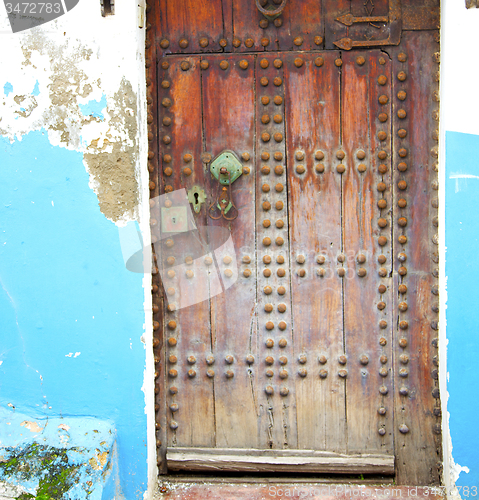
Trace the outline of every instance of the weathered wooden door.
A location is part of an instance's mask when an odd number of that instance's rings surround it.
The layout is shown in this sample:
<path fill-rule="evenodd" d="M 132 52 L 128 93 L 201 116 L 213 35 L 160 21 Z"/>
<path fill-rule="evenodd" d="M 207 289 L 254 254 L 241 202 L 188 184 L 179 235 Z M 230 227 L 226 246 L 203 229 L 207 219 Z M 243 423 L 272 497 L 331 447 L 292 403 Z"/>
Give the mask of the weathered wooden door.
<path fill-rule="evenodd" d="M 158 449 L 160 470 L 220 470 L 395 474 L 399 484 L 431 484 L 439 481 L 440 441 L 440 410 L 437 380 L 437 239 L 437 95 L 438 7 L 435 2 L 316 0 L 261 1 L 250 0 L 174 1 L 158 0 L 149 7 L 147 49 L 152 224 L 157 272 L 153 277 Z"/>

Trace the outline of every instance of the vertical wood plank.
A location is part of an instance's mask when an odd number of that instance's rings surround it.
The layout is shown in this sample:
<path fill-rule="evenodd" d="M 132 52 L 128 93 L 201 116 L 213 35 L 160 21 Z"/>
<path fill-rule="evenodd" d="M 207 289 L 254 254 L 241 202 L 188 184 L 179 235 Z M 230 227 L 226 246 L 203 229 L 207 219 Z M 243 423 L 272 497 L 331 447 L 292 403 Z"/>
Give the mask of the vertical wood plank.
<path fill-rule="evenodd" d="M 231 268 L 237 277 L 235 262 L 241 263 L 246 256 L 254 261 L 255 249 L 255 187 L 254 174 L 243 174 L 232 186 L 232 196 L 238 210 L 238 217 L 230 223 L 224 219 L 216 221 L 209 219 L 207 224 L 230 229 L 236 255 L 227 255 L 221 251 L 217 254 L 219 271 L 225 287 L 229 287 L 225 292 L 211 299 L 212 337 L 215 356 L 215 372 L 216 442 L 217 447 L 257 448 L 258 444 L 257 429 L 256 378 L 257 364 L 249 365 L 245 359 L 248 354 L 256 355 L 257 345 L 256 310 L 256 288 L 253 276 L 238 275 L 238 279 L 234 284 L 224 271 Z M 255 109 L 254 80 L 254 60 L 252 56 L 240 57 L 230 55 L 205 57 L 210 66 L 202 72 L 203 117 L 204 149 L 214 157 L 226 149 L 231 150 L 241 157 L 244 152 L 254 159 L 255 149 L 254 139 Z M 217 192 L 217 181 L 208 172 L 206 185 L 208 204 L 212 203 Z M 223 260 L 226 256 L 237 260 L 227 265 Z M 247 70 L 240 67 L 240 59 L 248 63 Z M 229 365 L 226 360 L 226 356 L 233 356 L 234 362 Z M 225 376 L 229 370 L 233 373 L 232 379 Z M 226 70 L 219 67 L 222 62 L 228 65 Z"/>
<path fill-rule="evenodd" d="M 397 480 L 399 484 L 438 484 L 441 457 L 439 392 L 437 378 L 437 331 L 437 278 L 437 251 L 433 221 L 437 214 L 437 194 L 434 190 L 434 184 L 437 180 L 437 128 L 438 106 L 434 93 L 437 89 L 437 64 L 433 53 L 438 50 L 437 32 L 404 32 L 401 46 L 392 51 L 394 92 L 394 176 L 395 202 L 399 205 L 394 222 L 395 250 L 394 271 L 397 281 L 398 315 L 395 319 L 395 351 L 396 388 L 395 393 Z M 399 137 L 401 129 L 408 134 L 403 138 Z"/>
<path fill-rule="evenodd" d="M 341 279 L 337 276 L 335 262 L 341 243 L 341 189 L 339 175 L 332 170 L 332 156 L 340 142 L 340 73 L 334 62 L 340 54 L 333 52 L 320 54 L 301 54 L 302 63 L 298 60 L 300 55 L 290 54 L 285 58 L 287 159 L 292 273 L 291 284 L 294 325 L 295 370 L 298 428 L 298 448 L 338 451 L 346 451 L 346 425 L 344 381 L 338 377 L 337 359 L 343 352 L 342 297 Z M 297 372 L 303 368 L 308 372 L 303 378 Z M 306 364 L 299 363 L 300 356 L 305 356 Z"/>
<path fill-rule="evenodd" d="M 343 151 L 345 156 L 338 168 L 345 169 L 343 176 L 343 236 L 346 273 L 344 279 L 344 321 L 347 364 L 347 385 L 348 451 L 352 453 L 375 452 L 393 453 L 393 440 L 392 425 L 386 428 L 389 417 L 393 414 L 391 402 L 392 395 L 380 394 L 386 390 L 392 393 L 391 378 L 392 366 L 391 341 L 389 337 L 387 347 L 379 344 L 380 321 L 387 321 L 387 312 L 391 316 L 392 296 L 390 280 L 383 284 L 378 272 L 383 265 L 391 262 L 390 239 L 381 233 L 390 231 L 390 223 L 382 217 L 378 202 L 382 200 L 384 213 L 391 205 L 391 190 L 389 182 L 385 191 L 380 191 L 383 173 L 390 172 L 391 134 L 390 118 L 383 122 L 378 121 L 379 95 L 387 95 L 390 101 L 391 73 L 389 61 L 379 52 L 364 52 L 359 55 L 355 53 L 342 53 L 342 109 Z M 390 106 L 384 105 L 380 111 L 389 115 Z M 377 310 L 383 303 L 389 307 L 388 311 Z M 386 256 L 386 262 L 380 265 L 377 258 Z M 385 286 L 385 290 L 377 289 L 381 285 Z"/>
<path fill-rule="evenodd" d="M 215 52 L 223 50 L 219 43 L 220 39 L 231 34 L 231 0 L 208 0 L 208 2 L 199 2 L 195 0 L 177 0 L 173 1 L 159 0 L 159 41 L 168 39 L 169 45 L 160 49 L 168 53 Z M 205 38 L 209 41 L 206 47 L 200 46 L 200 38 Z M 180 46 L 180 40 L 187 40 L 189 44 L 185 47 Z"/>
<path fill-rule="evenodd" d="M 169 304 L 165 311 L 165 364 L 169 383 L 166 412 L 169 423 L 169 446 L 201 445 L 214 446 L 215 441 L 213 387 L 213 382 L 205 376 L 206 368 L 206 357 L 211 350 L 209 301 L 205 284 L 208 280 L 201 250 L 194 247 L 197 237 L 195 230 L 174 236 L 175 245 L 169 249 L 163 240 L 161 244 L 164 255 L 162 276 L 165 290 L 175 290 L 175 295 L 167 294 Z M 188 189 L 195 185 L 204 186 L 205 180 L 201 160 L 201 136 L 202 124 L 200 62 L 198 57 L 170 57 L 165 60 L 169 65 L 167 72 L 159 84 L 160 88 L 168 90 L 168 97 L 159 98 L 160 119 L 163 132 L 171 137 L 171 142 L 164 146 L 162 158 L 164 187 L 168 185 L 175 190 L 183 188 Z M 206 208 L 203 204 L 200 214 L 195 214 L 196 227 L 206 225 Z M 169 338 L 176 339 L 176 346 L 169 345 Z M 170 264 L 167 257 L 175 257 L 175 264 Z M 177 376 L 171 377 L 170 370 L 176 370 Z M 185 303 L 193 305 L 179 309 Z M 185 69 L 184 63 L 188 63 L 190 69 Z M 173 206 L 176 199 L 172 196 Z"/>
<path fill-rule="evenodd" d="M 294 385 L 294 369 L 291 304 L 287 189 L 285 131 L 285 109 L 284 96 L 285 80 L 282 54 L 267 53 L 256 58 L 257 131 L 257 201 L 256 205 L 257 223 L 257 243 L 258 319 L 261 369 L 259 399 L 262 446 L 275 449 L 297 447 L 296 424 L 296 411 Z"/>

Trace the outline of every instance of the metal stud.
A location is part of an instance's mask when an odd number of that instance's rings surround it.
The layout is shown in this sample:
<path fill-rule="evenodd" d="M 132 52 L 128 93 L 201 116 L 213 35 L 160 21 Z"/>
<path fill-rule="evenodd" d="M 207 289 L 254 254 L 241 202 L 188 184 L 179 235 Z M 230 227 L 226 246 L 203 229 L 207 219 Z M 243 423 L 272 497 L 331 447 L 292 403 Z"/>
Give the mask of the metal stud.
<path fill-rule="evenodd" d="M 287 370 L 285 369 L 281 369 L 279 373 L 279 377 L 282 379 L 284 379 L 288 378 L 289 374 Z"/>
<path fill-rule="evenodd" d="M 287 345 L 287 340 L 283 338 L 279 340 L 278 344 L 280 348 L 285 348 Z"/>
<path fill-rule="evenodd" d="M 317 57 L 314 62 L 317 67 L 322 67 L 324 63 L 324 58 L 322 57 Z"/>
<path fill-rule="evenodd" d="M 379 388 L 379 390 L 380 394 L 385 395 L 389 394 L 388 393 L 388 388 L 384 385 Z"/>
<path fill-rule="evenodd" d="M 380 199 L 377 204 L 378 206 L 378 208 L 383 209 L 387 208 L 387 201 L 384 199 Z"/>
<path fill-rule="evenodd" d="M 382 377 L 386 377 L 388 374 L 388 369 L 385 367 L 381 367 L 379 370 L 379 375 Z"/>
<path fill-rule="evenodd" d="M 384 95 L 380 95 L 378 99 L 379 103 L 382 105 L 383 105 L 387 104 L 389 100 L 388 96 Z"/>
<path fill-rule="evenodd" d="M 281 387 L 280 391 L 280 395 L 284 397 L 288 395 L 289 393 L 289 389 L 286 387 Z"/>
<path fill-rule="evenodd" d="M 407 79 L 407 75 L 404 71 L 400 71 L 397 75 L 398 80 L 401 81 L 405 81 Z"/>
<path fill-rule="evenodd" d="M 325 379 L 327 377 L 328 371 L 325 369 L 321 369 L 319 373 L 320 378 Z"/>
<path fill-rule="evenodd" d="M 274 358 L 271 356 L 267 356 L 265 359 L 265 363 L 268 365 L 270 365 L 274 364 Z"/>
<path fill-rule="evenodd" d="M 307 358 L 305 354 L 302 354 L 298 356 L 298 362 L 301 364 L 305 364 L 307 362 Z"/>
<path fill-rule="evenodd" d="M 250 365 L 253 364 L 255 359 L 253 355 L 252 354 L 248 354 L 246 357 L 246 363 Z"/>
<path fill-rule="evenodd" d="M 274 388 L 271 386 L 267 386 L 265 389 L 265 393 L 270 396 L 274 394 Z"/>
<path fill-rule="evenodd" d="M 348 373 L 347 370 L 343 369 L 338 371 L 338 376 L 342 378 L 347 378 Z"/>
<path fill-rule="evenodd" d="M 301 46 L 302 45 L 304 40 L 303 39 L 301 36 L 297 36 L 299 37 L 295 37 L 293 41 L 294 45 L 299 46 Z"/>
<path fill-rule="evenodd" d="M 227 70 L 229 68 L 229 64 L 228 61 L 224 60 L 220 62 L 220 68 L 223 70 Z"/>
<path fill-rule="evenodd" d="M 382 86 L 386 85 L 387 81 L 387 77 L 384 75 L 380 75 L 378 78 L 378 84 Z"/>
<path fill-rule="evenodd" d="M 234 377 L 234 372 L 231 370 L 227 370 L 225 373 L 226 378 L 230 379 Z"/>
<path fill-rule="evenodd" d="M 369 363 L 369 359 L 367 355 L 362 355 L 359 360 L 361 365 L 367 365 Z"/>
<path fill-rule="evenodd" d="M 360 66 L 364 65 L 365 62 L 365 58 L 362 56 L 358 56 L 356 59 L 356 63 Z"/>
<path fill-rule="evenodd" d="M 304 63 L 304 60 L 300 58 L 296 58 L 294 61 L 295 66 L 298 68 L 302 67 Z"/>

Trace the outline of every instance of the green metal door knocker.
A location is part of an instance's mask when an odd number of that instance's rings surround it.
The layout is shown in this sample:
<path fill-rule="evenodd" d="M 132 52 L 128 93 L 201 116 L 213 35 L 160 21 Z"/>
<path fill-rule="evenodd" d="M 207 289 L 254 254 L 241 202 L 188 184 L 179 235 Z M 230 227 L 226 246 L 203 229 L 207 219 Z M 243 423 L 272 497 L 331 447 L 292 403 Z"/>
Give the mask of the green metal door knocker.
<path fill-rule="evenodd" d="M 231 194 L 231 184 L 242 175 L 242 165 L 235 153 L 226 149 L 212 161 L 210 169 L 212 174 L 218 181 L 218 188 L 215 200 L 210 206 L 208 212 L 210 218 L 217 220 L 222 217 L 227 220 L 232 220 L 236 219 L 238 215 L 238 211 L 233 201 Z"/>

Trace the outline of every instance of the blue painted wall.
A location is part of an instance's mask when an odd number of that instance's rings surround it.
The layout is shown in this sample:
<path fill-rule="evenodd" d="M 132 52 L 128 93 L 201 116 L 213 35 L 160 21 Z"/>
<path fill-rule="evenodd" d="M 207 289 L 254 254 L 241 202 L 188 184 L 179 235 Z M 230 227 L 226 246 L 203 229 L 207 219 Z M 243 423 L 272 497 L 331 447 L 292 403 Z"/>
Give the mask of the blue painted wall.
<path fill-rule="evenodd" d="M 82 154 L 51 146 L 44 130 L 29 133 L 13 143 L 0 136 L 0 181 L 1 191 L 0 216 L 0 362 L 0 405 L 13 404 L 20 412 L 37 416 L 90 416 L 113 421 L 116 428 L 120 465 L 121 487 L 126 500 L 141 498 L 147 486 L 146 439 L 146 422 L 144 395 L 142 391 L 145 353 L 141 339 L 144 320 L 142 275 L 127 271 L 123 262 L 117 227 L 100 212 L 96 195 L 88 186 L 89 177 L 82 163 Z"/>
<path fill-rule="evenodd" d="M 470 468 L 470 473 L 462 472 L 456 484 L 462 486 L 476 487 L 476 495 L 479 494 L 479 435 L 477 431 L 477 424 L 479 417 L 479 398 L 476 391 L 479 386 L 479 342 L 478 338 L 479 324 L 479 192 L 479 136 L 456 132 L 446 132 L 446 265 L 447 287 L 447 307 L 446 311 L 448 344 L 447 361 L 449 375 L 448 390 L 449 394 L 448 407 L 450 414 L 450 430 L 453 448 L 452 452 L 455 463 Z"/>

